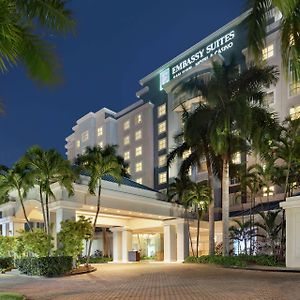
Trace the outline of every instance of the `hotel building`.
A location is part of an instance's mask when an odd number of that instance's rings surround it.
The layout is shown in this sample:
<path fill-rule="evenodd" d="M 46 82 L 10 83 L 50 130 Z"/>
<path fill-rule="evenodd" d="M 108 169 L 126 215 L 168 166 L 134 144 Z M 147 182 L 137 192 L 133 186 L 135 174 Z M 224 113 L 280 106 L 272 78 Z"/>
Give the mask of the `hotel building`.
<path fill-rule="evenodd" d="M 128 258 L 127 251 L 132 248 L 141 249 L 146 256 L 161 253 L 165 261 L 183 261 L 190 251 L 189 246 L 187 226 L 183 208 L 179 205 L 166 202 L 162 192 L 177 175 L 181 161 L 175 162 L 169 170 L 166 165 L 167 154 L 175 147 L 173 136 L 181 130 L 181 104 L 190 109 L 202 99 L 198 95 L 184 94 L 178 90 L 180 85 L 195 76 L 205 79 L 209 78 L 213 60 L 228 62 L 233 54 L 240 69 L 243 70 L 252 61 L 247 48 L 247 33 L 245 22 L 248 12 L 241 15 L 184 52 L 140 80 L 141 89 L 136 93 L 138 100 L 132 105 L 118 112 L 103 108 L 96 112 L 90 112 L 78 120 L 73 128 L 73 133 L 66 138 L 67 157 L 71 161 L 84 152 L 87 146 L 113 144 L 117 144 L 119 153 L 130 163 L 131 180 L 127 179 L 120 186 L 108 180 L 103 181 L 103 204 L 97 226 L 109 229 L 112 236 L 112 249 L 114 260 L 126 262 Z M 279 24 L 281 17 L 278 12 L 274 11 L 268 22 L 266 45 L 262 52 L 262 60 L 271 65 L 278 65 L 280 72 L 279 82 L 267 91 L 266 104 L 277 113 L 281 121 L 287 116 L 298 117 L 300 110 L 300 83 L 287 80 L 283 70 L 281 61 Z M 56 199 L 52 199 L 50 210 L 52 219 L 55 224 L 55 233 L 60 230 L 60 221 L 80 215 L 93 216 L 95 212 L 96 198 L 88 193 L 87 178 L 83 177 L 81 183 L 74 184 L 75 194 L 71 200 L 66 196 L 66 192 L 59 187 L 55 187 Z M 0 206 L 0 224 L 2 228 L 2 234 L 14 235 L 18 229 L 24 228 L 24 219 L 17 201 L 12 201 Z M 33 191 L 28 197 L 26 207 L 29 211 L 29 218 L 36 226 L 42 219 L 37 192 Z M 200 232 L 200 255 L 208 252 L 208 224 L 203 220 Z M 200 167 L 191 170 L 192 180 L 203 180 L 207 176 L 204 162 Z M 277 208 L 282 196 L 280 189 L 274 188 L 273 195 L 268 194 L 268 199 L 276 204 L 273 208 Z M 240 216 L 242 203 L 236 203 L 233 196 L 231 207 L 231 216 Z M 222 223 L 216 221 L 216 244 L 222 240 Z M 102 249 L 102 237 L 97 235 L 96 249 Z M 192 237 L 195 238 L 195 222 L 190 222 Z M 221 202 L 216 201 L 216 213 L 221 208 Z M 243 203 L 243 210 L 249 208 L 249 204 Z M 231 191 L 239 187 L 232 184 Z M 220 188 L 215 192 L 218 196 Z"/>

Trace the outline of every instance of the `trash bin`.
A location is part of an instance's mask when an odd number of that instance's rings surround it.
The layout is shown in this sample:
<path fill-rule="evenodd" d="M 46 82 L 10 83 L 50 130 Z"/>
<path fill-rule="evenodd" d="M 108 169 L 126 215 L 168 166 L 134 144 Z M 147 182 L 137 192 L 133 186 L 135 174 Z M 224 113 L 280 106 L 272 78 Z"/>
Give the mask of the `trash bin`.
<path fill-rule="evenodd" d="M 136 261 L 140 261 L 140 252 L 136 250 L 131 250 L 133 251 L 129 251 L 128 254 L 128 261 L 132 262 Z"/>

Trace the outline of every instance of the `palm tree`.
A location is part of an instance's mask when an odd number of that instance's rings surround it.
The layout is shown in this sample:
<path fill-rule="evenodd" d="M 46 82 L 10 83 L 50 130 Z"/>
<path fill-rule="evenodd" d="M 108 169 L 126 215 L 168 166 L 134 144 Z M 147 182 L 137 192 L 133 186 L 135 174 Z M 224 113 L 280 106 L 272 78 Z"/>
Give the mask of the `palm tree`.
<path fill-rule="evenodd" d="M 34 182 L 39 188 L 40 199 L 44 222 L 44 227 L 47 234 L 50 234 L 50 224 L 49 199 L 52 198 L 56 199 L 52 189 L 53 184 L 58 183 L 61 187 L 65 188 L 70 196 L 74 193 L 73 184 L 76 178 L 76 172 L 73 170 L 69 161 L 64 159 L 55 149 L 45 150 L 38 146 L 33 146 L 25 153 L 24 157 L 20 159 L 20 164 L 26 168 L 28 173 L 34 178 Z M 45 202 L 44 199 L 44 194 L 45 196 Z"/>
<path fill-rule="evenodd" d="M 88 188 L 90 194 L 95 195 L 97 189 L 97 207 L 95 217 L 93 224 L 93 234 L 89 244 L 87 256 L 86 265 L 88 265 L 91 253 L 92 244 L 94 237 L 97 222 L 101 207 L 101 200 L 102 178 L 105 176 L 110 176 L 120 183 L 123 176 L 127 176 L 127 169 L 128 165 L 124 161 L 123 157 L 117 155 L 117 147 L 113 145 L 107 145 L 103 148 L 99 147 L 100 146 L 88 147 L 86 149 L 85 154 L 78 156 L 76 163 L 83 171 L 85 171 L 90 178 Z"/>
<path fill-rule="evenodd" d="M 75 23 L 70 10 L 66 8 L 66 1 L 60 0 L 49 0 L 45 1 L 37 0 L 31 0 L 27 1 L 19 0 L 0 0 L 0 71 L 5 72 L 10 66 L 14 66 L 21 63 L 25 65 L 30 76 L 34 79 L 46 83 L 51 83 L 55 82 L 59 79 L 58 72 L 58 61 L 53 50 L 53 46 L 44 38 L 45 32 L 60 33 L 64 34 L 68 32 L 73 32 L 75 27 Z"/>
<path fill-rule="evenodd" d="M 207 184 L 206 182 L 199 182 L 197 183 L 193 182 L 190 187 L 184 195 L 184 200 L 183 200 L 186 205 L 194 207 L 195 210 L 197 215 L 197 228 L 196 257 L 200 256 L 199 255 L 199 241 L 200 225 L 200 221 L 204 213 L 208 211 L 208 208 L 211 200 L 210 196 L 211 194 L 210 189 Z"/>
<path fill-rule="evenodd" d="M 194 166 L 199 166 L 204 158 L 208 176 L 208 186 L 210 187 L 211 195 L 210 194 L 211 200 L 209 207 L 209 254 L 213 256 L 215 251 L 214 232 L 214 175 L 219 173 L 218 159 L 212 151 L 209 132 L 209 122 L 212 112 L 210 108 L 203 103 L 199 103 L 198 107 L 192 112 L 188 112 L 183 105 L 183 112 L 182 118 L 184 124 L 182 132 L 175 136 L 175 140 L 177 143 L 177 147 L 170 152 L 168 156 L 168 166 L 174 161 L 175 157 L 182 159 L 185 153 L 190 153 L 182 162 L 180 168 L 180 172 L 181 176 L 187 176 L 190 169 Z M 199 92 L 199 82 L 194 79 L 181 86 L 181 90 L 192 91 L 194 94 Z"/>
<path fill-rule="evenodd" d="M 212 75 L 210 80 L 206 83 L 202 82 L 200 89 L 204 99 L 213 112 L 209 126 L 209 133 L 212 148 L 216 156 L 220 156 L 222 163 L 222 207 L 223 229 L 223 255 L 229 256 L 229 164 L 234 154 L 247 148 L 245 142 L 249 143 L 253 147 L 258 147 L 262 138 L 266 134 L 267 128 L 274 128 L 276 124 L 273 114 L 269 113 L 263 106 L 263 100 L 265 93 L 262 91 L 277 81 L 278 73 L 275 67 L 269 67 L 251 66 L 240 73 L 233 60 L 229 64 L 214 62 L 212 64 Z"/>
<path fill-rule="evenodd" d="M 259 212 L 259 214 L 263 222 L 262 223 L 258 222 L 254 224 L 263 230 L 265 238 L 269 242 L 272 252 L 273 255 L 277 255 L 277 247 L 279 244 L 280 235 L 282 228 L 282 223 L 278 221 L 278 216 L 280 212 L 280 210 L 276 210 L 278 211 L 268 211 L 267 213 L 263 212 Z"/>
<path fill-rule="evenodd" d="M 249 6 L 252 8 L 247 20 L 248 26 L 248 42 L 250 50 L 255 56 L 256 60 L 260 60 L 262 51 L 265 46 L 268 19 L 272 13 L 272 9 L 277 9 L 282 16 L 280 21 L 281 41 L 281 49 L 283 66 L 288 73 L 291 67 L 295 74 L 297 81 L 300 77 L 300 63 L 299 59 L 300 53 L 300 31 L 299 27 L 300 13 L 300 0 L 248 0 Z"/>
<path fill-rule="evenodd" d="M 175 202 L 179 203 L 183 205 L 184 205 L 186 218 L 188 223 L 188 227 L 190 244 L 193 256 L 194 256 L 193 242 L 192 241 L 190 230 L 190 223 L 187 214 L 188 205 L 184 202 L 184 198 L 185 194 L 189 189 L 191 187 L 192 183 L 188 177 L 182 177 L 180 178 L 175 178 L 174 182 L 171 183 L 168 188 L 167 194 L 168 198 L 168 200 L 173 202 L 174 200 L 172 199 L 176 198 Z"/>
<path fill-rule="evenodd" d="M 26 197 L 27 193 L 33 186 L 33 181 L 26 173 L 24 169 L 17 165 L 15 165 L 10 169 L 4 166 L 0 166 L 0 195 L 3 196 L 7 195 L 10 191 L 17 191 L 18 195 L 18 199 L 20 202 L 23 212 L 24 217 L 28 226 L 29 230 L 32 231 L 32 228 L 27 215 L 24 204 L 24 198 Z"/>

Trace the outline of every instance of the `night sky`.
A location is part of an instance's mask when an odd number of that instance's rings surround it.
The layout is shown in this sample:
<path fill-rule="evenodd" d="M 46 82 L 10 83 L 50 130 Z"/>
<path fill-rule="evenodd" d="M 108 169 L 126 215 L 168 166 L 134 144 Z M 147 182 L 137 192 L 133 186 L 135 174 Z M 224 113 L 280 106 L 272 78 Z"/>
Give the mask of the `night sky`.
<path fill-rule="evenodd" d="M 184 1 L 174 0 L 131 1 L 72 0 L 69 6 L 73 10 L 77 23 L 77 33 L 75 37 L 69 36 L 65 38 L 58 36 L 49 36 L 48 39 L 56 45 L 56 49 L 63 65 L 64 77 L 64 83 L 55 87 L 49 87 L 41 86 L 27 78 L 26 73 L 21 67 L 16 68 L 5 74 L 0 74 L 0 98 L 4 101 L 6 114 L 0 117 L 0 164 L 11 165 L 24 154 L 27 148 L 33 145 L 39 145 L 45 148 L 55 148 L 65 155 L 65 138 L 72 133 L 72 128 L 78 118 L 91 111 L 96 111 L 103 107 L 118 111 L 136 101 L 135 93 L 140 89 L 139 80 L 239 15 L 245 8 L 245 1 L 241 0 L 217 1 L 188 0 Z"/>

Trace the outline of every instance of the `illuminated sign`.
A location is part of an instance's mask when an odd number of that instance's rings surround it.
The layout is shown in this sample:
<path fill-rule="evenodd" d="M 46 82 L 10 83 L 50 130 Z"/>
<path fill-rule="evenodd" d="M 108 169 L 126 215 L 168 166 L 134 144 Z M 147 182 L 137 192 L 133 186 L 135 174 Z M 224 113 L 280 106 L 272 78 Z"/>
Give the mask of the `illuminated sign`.
<path fill-rule="evenodd" d="M 171 75 L 173 79 L 181 75 L 185 72 L 207 60 L 211 57 L 217 54 L 220 54 L 224 52 L 233 47 L 233 41 L 235 37 L 235 31 L 233 30 L 228 33 L 224 35 L 219 38 L 191 55 L 184 60 L 177 64 L 171 67 Z"/>

